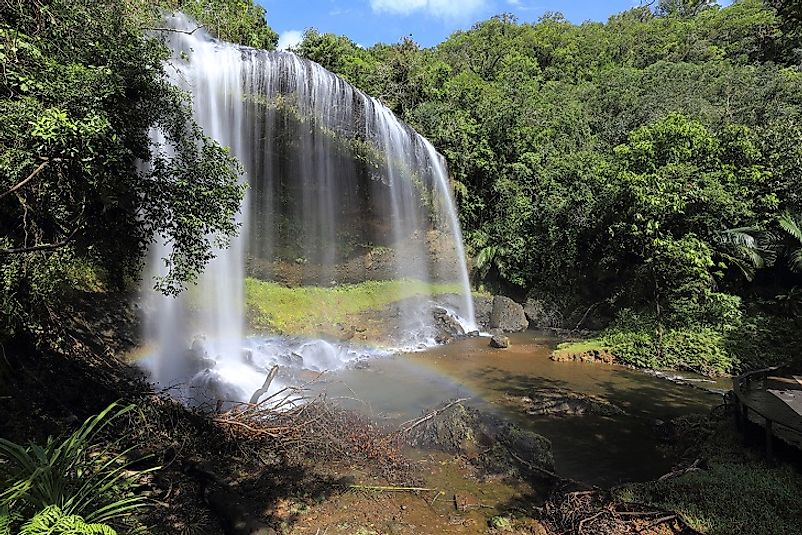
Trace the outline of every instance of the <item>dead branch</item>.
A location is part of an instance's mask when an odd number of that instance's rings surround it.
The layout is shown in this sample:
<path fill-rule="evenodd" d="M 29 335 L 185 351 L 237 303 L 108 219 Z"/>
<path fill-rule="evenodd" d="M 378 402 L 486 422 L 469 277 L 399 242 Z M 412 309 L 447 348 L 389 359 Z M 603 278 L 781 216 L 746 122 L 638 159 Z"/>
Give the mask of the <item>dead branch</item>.
<path fill-rule="evenodd" d="M 0 200 L 20 189 L 33 179 L 50 164 L 50 160 L 45 160 L 27 177 L 2 194 L 0 194 Z"/>
<path fill-rule="evenodd" d="M 260 397 L 266 393 L 267 393 L 272 382 L 278 373 L 280 367 L 276 365 L 272 368 L 268 374 L 262 387 L 255 391 L 250 400 L 250 404 L 256 405 Z"/>
<path fill-rule="evenodd" d="M 692 464 L 692 465 L 686 468 L 670 472 L 658 478 L 658 481 L 662 481 L 670 479 L 694 472 L 701 471 L 703 470 L 699 466 L 701 463 L 701 459 L 696 459 Z"/>
<path fill-rule="evenodd" d="M 168 32 L 184 34 L 189 35 L 193 34 L 200 29 L 204 28 L 204 25 L 199 25 L 194 29 L 190 31 L 186 30 L 182 30 L 171 28 L 165 28 L 155 27 L 157 28 L 143 27 L 139 29 L 146 31 L 153 31 Z"/>

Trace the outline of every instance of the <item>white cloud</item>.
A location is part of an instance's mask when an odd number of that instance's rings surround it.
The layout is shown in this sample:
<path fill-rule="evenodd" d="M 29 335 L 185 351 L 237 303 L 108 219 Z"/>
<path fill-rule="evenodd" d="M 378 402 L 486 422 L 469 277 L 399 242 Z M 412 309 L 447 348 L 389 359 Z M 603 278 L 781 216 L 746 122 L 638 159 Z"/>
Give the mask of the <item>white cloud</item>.
<path fill-rule="evenodd" d="M 488 0 L 462 0 L 458 1 L 450 0 L 370 0 L 370 4 L 373 10 L 377 12 L 384 12 L 394 14 L 407 15 L 417 12 L 424 12 L 430 15 L 442 18 L 451 19 L 459 18 L 471 15 L 488 4 Z"/>
<path fill-rule="evenodd" d="M 294 47 L 301 43 L 303 39 L 303 32 L 296 30 L 291 30 L 280 33 L 279 40 L 277 47 L 280 50 L 286 50 L 290 48 Z"/>

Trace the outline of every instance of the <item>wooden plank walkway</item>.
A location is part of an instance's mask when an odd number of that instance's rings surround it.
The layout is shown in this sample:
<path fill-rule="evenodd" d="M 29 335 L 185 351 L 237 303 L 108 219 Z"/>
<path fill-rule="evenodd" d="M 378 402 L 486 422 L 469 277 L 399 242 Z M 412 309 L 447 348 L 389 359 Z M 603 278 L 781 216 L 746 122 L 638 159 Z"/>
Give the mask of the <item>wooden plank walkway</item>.
<path fill-rule="evenodd" d="M 780 369 L 766 369 L 733 378 L 733 389 L 736 400 L 736 415 L 739 427 L 743 429 L 749 421 L 764 427 L 766 454 L 770 459 L 773 455 L 774 438 L 778 438 L 802 450 L 802 381 L 799 376 Z"/>

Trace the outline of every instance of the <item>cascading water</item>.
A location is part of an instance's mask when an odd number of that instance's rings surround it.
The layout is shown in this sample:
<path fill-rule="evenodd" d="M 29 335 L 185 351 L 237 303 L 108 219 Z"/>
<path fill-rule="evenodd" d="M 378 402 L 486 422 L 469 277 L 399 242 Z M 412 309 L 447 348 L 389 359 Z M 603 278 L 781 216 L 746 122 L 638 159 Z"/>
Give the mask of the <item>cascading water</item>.
<path fill-rule="evenodd" d="M 148 333 L 154 354 L 147 364 L 155 380 L 164 387 L 176 385 L 179 397 L 200 402 L 219 400 L 244 401 L 263 383 L 265 370 L 276 364 L 290 368 L 333 369 L 372 351 L 318 340 L 245 337 L 243 288 L 246 271 L 255 278 L 295 285 L 334 286 L 374 279 L 453 283 L 458 289 L 448 311 L 468 332 L 476 329 L 461 234 L 444 161 L 430 143 L 395 117 L 389 109 L 315 63 L 285 52 L 267 52 L 216 41 L 185 16 L 177 13 L 166 21 L 176 30 L 165 37 L 173 55 L 166 67 L 172 82 L 191 93 L 195 118 L 206 134 L 229 148 L 242 163 L 249 190 L 241 212 L 242 232 L 229 249 L 218 251 L 196 287 L 177 299 L 150 294 L 147 299 Z M 420 299 L 399 303 L 399 330 L 407 335 L 395 345 L 408 347 L 432 342 L 432 314 L 422 312 Z M 152 274 L 158 274 L 165 246 L 159 245 L 153 252 Z M 151 136 L 156 150 L 169 150 L 157 131 Z M 377 268 L 371 259 L 380 251 L 381 265 Z"/>

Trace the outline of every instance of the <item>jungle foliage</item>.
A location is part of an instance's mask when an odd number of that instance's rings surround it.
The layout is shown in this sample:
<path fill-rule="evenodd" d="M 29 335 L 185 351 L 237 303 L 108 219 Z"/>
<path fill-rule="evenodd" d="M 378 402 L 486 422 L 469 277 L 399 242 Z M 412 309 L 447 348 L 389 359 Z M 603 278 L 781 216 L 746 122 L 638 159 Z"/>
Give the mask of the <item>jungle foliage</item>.
<path fill-rule="evenodd" d="M 244 192 L 239 182 L 239 166 L 227 150 L 205 136 L 193 120 L 188 97 L 168 82 L 162 67 L 168 51 L 152 31 L 162 10 L 175 7 L 172 1 L 111 0 L 103 3 L 89 0 L 3 1 L 0 9 L 0 173 L 0 341 L 27 332 L 36 343 L 46 341 L 45 325 L 53 310 L 58 309 L 75 289 L 120 288 L 139 276 L 145 251 L 157 237 L 171 245 L 171 253 L 164 259 L 166 274 L 154 283 L 165 293 L 176 293 L 197 277 L 217 246 L 224 246 L 238 229 L 234 219 Z M 251 2 L 219 2 L 188 0 L 179 3 L 223 37 L 259 46 L 274 46 L 275 35 L 265 22 L 264 11 Z M 148 132 L 159 128 L 175 153 L 169 158 L 150 141 Z"/>
<path fill-rule="evenodd" d="M 564 312 L 571 328 L 591 305 L 602 326 L 648 336 L 649 363 L 671 360 L 663 356 L 695 330 L 714 346 L 712 368 L 737 369 L 739 360 L 731 354 L 726 363 L 717 357 L 733 334 L 767 315 L 781 314 L 783 299 L 795 300 L 799 266 L 799 215 L 802 211 L 802 129 L 798 126 L 802 105 L 798 12 L 787 3 L 738 0 L 725 9 L 710 1 L 664 0 L 651 7 L 638 7 L 611 17 L 606 23 L 572 24 L 554 12 L 533 23 L 521 23 L 509 15 L 498 16 L 455 34 L 433 49 L 422 49 L 410 40 L 363 49 L 344 37 L 308 30 L 297 51 L 333 70 L 380 99 L 431 140 L 448 159 L 455 183 L 465 237 L 483 282 L 519 296 L 537 298 Z M 615 318 L 623 312 L 638 317 L 638 329 L 620 327 Z"/>

